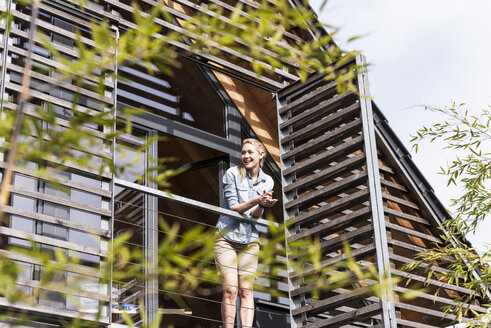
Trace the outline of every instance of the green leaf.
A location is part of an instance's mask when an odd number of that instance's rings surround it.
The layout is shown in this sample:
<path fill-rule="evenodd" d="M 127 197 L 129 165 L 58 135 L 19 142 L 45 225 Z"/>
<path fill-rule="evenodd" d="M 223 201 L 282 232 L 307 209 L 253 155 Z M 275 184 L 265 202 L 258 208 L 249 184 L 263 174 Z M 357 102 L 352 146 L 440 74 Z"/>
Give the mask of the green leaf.
<path fill-rule="evenodd" d="M 92 35 L 94 41 L 97 48 L 101 50 L 106 51 L 112 47 L 114 38 L 111 34 L 109 29 L 107 20 L 103 20 L 102 22 L 98 23 L 91 23 Z"/>

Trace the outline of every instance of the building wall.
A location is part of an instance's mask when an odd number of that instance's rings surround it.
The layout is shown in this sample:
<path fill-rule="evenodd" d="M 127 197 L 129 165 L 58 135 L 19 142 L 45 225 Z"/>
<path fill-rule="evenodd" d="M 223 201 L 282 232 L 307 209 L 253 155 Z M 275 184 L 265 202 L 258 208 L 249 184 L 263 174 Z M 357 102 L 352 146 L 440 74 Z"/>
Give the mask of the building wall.
<path fill-rule="evenodd" d="M 62 163 L 63 172 L 56 175 L 59 186 L 35 176 L 34 170 L 60 165 L 55 155 L 41 164 L 27 163 L 16 168 L 9 206 L 4 209 L 9 219 L 0 228 L 2 254 L 16 261 L 22 269 L 20 283 L 22 291 L 32 296 L 32 304 L 12 304 L 5 299 L 0 300 L 3 311 L 13 311 L 12 317 L 23 314 L 33 321 L 63 325 L 63 321 L 78 317 L 104 325 L 123 323 L 121 311 L 137 312 L 141 300 L 146 301 L 148 314 L 152 315 L 157 310 L 167 311 L 165 325 L 173 324 L 177 327 L 218 327 L 220 319 L 219 310 L 222 289 L 219 283 L 202 281 L 196 290 L 181 290 L 178 301 L 173 290 L 167 290 L 160 276 L 145 282 L 137 275 L 119 280 L 114 276 L 111 283 L 102 283 L 102 267 L 106 262 L 112 239 L 126 232 L 132 233 L 125 245 L 142 256 L 139 262 L 140 272 L 150 277 L 159 261 L 157 246 L 168 237 L 158 224 L 158 220 L 179 224 L 181 234 L 199 224 L 207 231 L 212 231 L 218 217 L 217 209 L 222 203 L 221 176 L 229 166 L 239 162 L 241 138 L 256 137 L 266 144 L 270 155 L 265 170 L 276 179 L 278 196 L 280 192 L 277 138 L 275 116 L 275 104 L 270 93 L 247 83 L 236 81 L 234 86 L 227 84 L 235 74 L 244 75 L 248 68 L 221 74 L 207 63 L 200 65 L 188 55 L 178 57 L 179 64 L 171 77 L 157 70 L 151 74 L 138 65 L 114 67 L 121 79 L 108 78 L 104 79 L 105 91 L 102 96 L 91 90 L 91 82 L 78 89 L 68 81 L 57 87 L 45 87 L 55 82 L 58 63 L 36 42 L 33 55 L 32 96 L 26 110 L 27 117 L 36 117 L 35 106 L 55 110 L 58 126 L 69 127 L 69 119 L 73 116 L 72 102 L 77 100 L 79 108 L 93 114 L 127 107 L 142 108 L 147 114 L 133 117 L 131 134 L 122 133 L 116 141 L 107 136 L 112 128 L 95 125 L 85 127 L 86 131 L 97 138 L 98 144 L 75 151 L 93 154 L 94 170 L 72 163 Z M 114 38 L 131 25 L 131 1 L 89 1 L 84 11 L 66 1 L 46 1 L 41 2 L 38 27 L 51 40 L 58 51 L 68 58 L 78 57 L 75 45 L 76 30 L 80 32 L 82 43 L 88 47 L 94 46 L 89 33 L 90 22 L 107 19 L 113 24 Z M 8 34 L 2 24 L 2 84 L 3 112 L 15 109 L 18 103 L 32 10 L 14 1 L 0 1 L 3 10 L 10 10 L 15 17 L 12 29 Z M 166 168 L 189 167 L 186 171 L 171 179 L 167 191 L 190 200 L 203 202 L 197 207 L 184 202 L 169 201 L 149 179 L 142 182 L 137 179 L 156 156 L 168 159 Z M 51 255 L 51 261 L 57 261 L 56 252 L 60 251 L 73 263 L 49 278 L 57 287 L 44 286 L 37 290 L 40 281 L 47 276 L 45 268 L 37 259 L 20 255 L 10 248 L 15 246 L 30 250 L 33 242 Z M 274 305 L 289 302 L 269 293 L 258 293 L 254 296 L 268 303 L 258 310 L 258 324 L 265 318 L 277 317 L 286 323 L 288 310 Z M 98 162 L 114 157 L 117 164 L 127 164 L 132 167 L 124 173 L 97 172 Z M 137 149 L 157 135 L 160 141 L 153 141 L 143 153 Z M 144 11 L 152 6 L 151 1 L 140 1 Z M 144 193 L 137 186 L 149 186 L 153 192 Z M 271 213 L 281 220 L 281 209 Z M 41 123 L 43 129 L 53 128 L 48 123 Z M 191 5 L 183 0 L 180 12 L 185 13 L 184 4 Z M 134 313 L 134 320 L 140 320 L 139 313 Z M 169 8 L 175 7 L 179 2 L 169 3 Z M 94 315 L 100 307 L 100 318 Z M 270 280 L 266 272 L 263 280 Z M 35 144 L 36 137 L 30 136 Z"/>
<path fill-rule="evenodd" d="M 186 53 L 190 39 L 173 44 L 180 52 L 172 75 L 137 65 L 113 67 L 108 73 L 117 72 L 118 80 L 108 74 L 101 82 L 105 88 L 103 95 L 93 91 L 95 80 L 76 87 L 72 80 L 55 87 L 59 65 L 37 39 L 34 49 L 31 95 L 25 114 L 32 119 L 41 117 L 35 107 L 56 113 L 56 124 L 38 121 L 41 132 L 56 128 L 69 128 L 73 101 L 82 110 L 92 115 L 103 112 L 116 113 L 127 107 L 144 109 L 144 114 L 131 116 L 131 132 L 122 133 L 115 139 L 110 134 L 114 128 L 124 131 L 128 121 L 109 128 L 96 123 L 81 128 L 96 139 L 93 145 L 69 151 L 80 158 L 91 154 L 92 167 L 59 160 L 55 153 L 36 164 L 29 162 L 16 166 L 9 206 L 3 208 L 7 219 L 0 225 L 0 254 L 15 261 L 22 270 L 18 282 L 24 292 L 32 296 L 31 303 L 13 303 L 0 296 L 0 310 L 14 317 L 27 316 L 33 326 L 65 325 L 67 321 L 80 316 L 90 327 L 123 324 L 122 312 L 127 311 L 137 323 L 140 319 L 140 301 L 144 301 L 146 314 L 151 317 L 158 311 L 164 314 L 163 326 L 188 327 L 219 327 L 221 288 L 219 281 L 192 272 L 198 284 L 188 289 L 181 278 L 189 272 L 159 272 L 157 268 L 168 261 L 157 247 L 169 239 L 170 231 L 158 223 L 162 219 L 170 226 L 178 224 L 176 241 L 197 226 L 212 233 L 223 202 L 221 178 L 227 167 L 239 163 L 241 139 L 256 137 L 266 145 L 268 157 L 264 170 L 275 179 L 275 194 L 281 204 L 268 213 L 277 223 L 296 215 L 298 223 L 291 231 L 290 241 L 315 236 L 320 238 L 322 261 L 326 266 L 344 257 L 343 240 L 348 240 L 360 264 L 378 265 L 382 258 L 377 254 L 388 253 L 386 267 L 402 280 L 390 287 L 399 294 L 392 305 L 370 294 L 353 298 L 346 290 L 321 292 L 311 286 L 293 285 L 286 267 L 284 253 L 277 257 L 281 269 L 273 274 L 271 268 L 261 264 L 256 293 L 256 327 L 289 326 L 322 327 L 382 327 L 389 308 L 394 317 L 390 326 L 426 328 L 448 326 L 455 317 L 442 314 L 440 307 L 468 290 L 450 287 L 439 281 L 438 271 L 430 282 L 429 290 L 436 295 L 424 294 L 414 302 L 399 299 L 409 280 L 422 282 L 423 276 L 408 276 L 399 269 L 419 251 L 441 241 L 438 237 L 438 218 L 397 156 L 394 137 L 367 123 L 375 117 L 365 118 L 362 126 L 359 105 L 370 106 L 366 99 L 355 93 L 337 94 L 335 82 L 328 85 L 329 92 L 321 97 L 297 94 L 301 88 L 292 66 L 258 78 L 247 56 L 230 56 L 230 49 L 224 48 L 224 57 Z M 132 2 L 128 0 L 89 1 L 83 10 L 65 1 L 46 0 L 41 3 L 38 27 L 54 44 L 55 49 L 68 59 L 77 57 L 75 31 L 79 31 L 80 41 L 88 48 L 94 46 L 90 33 L 90 22 L 110 21 L 114 39 L 132 25 Z M 3 112 L 15 110 L 18 104 L 32 10 L 12 0 L 0 0 L 0 10 L 13 12 L 14 23 L 10 33 L 0 24 L 2 60 L 0 90 Z M 108 251 L 114 240 L 125 233 L 131 234 L 124 243 L 135 255 L 131 273 L 122 277 L 113 274 L 109 282 L 103 282 L 103 269 L 108 260 Z M 172 24 L 159 20 L 165 31 L 179 31 L 179 23 L 198 11 L 208 13 L 205 2 L 177 0 L 164 2 L 176 20 Z M 373 185 L 368 178 L 378 180 L 381 229 L 376 237 L 373 229 Z M 158 188 L 151 178 L 184 167 L 184 172 L 170 179 L 168 186 Z M 34 245 L 49 254 L 47 262 L 12 250 L 12 245 L 29 251 Z M 130 166 L 125 172 L 97 171 L 98 164 L 114 158 L 117 164 Z M 55 184 L 35 175 L 35 170 L 62 167 Z M 165 166 L 141 179 L 145 169 L 155 164 L 155 158 L 166 158 Z M 316 93 L 326 86 L 316 76 L 309 78 L 307 89 Z M 218 19 L 226 20 L 234 1 L 213 0 L 225 10 Z M 46 263 L 61 262 L 66 257 L 68 264 L 50 276 Z M 284 42 L 301 41 L 309 34 L 287 31 Z M 34 150 L 49 140 L 40 140 L 33 134 L 26 136 Z M 348 287 L 355 291 L 369 286 L 373 282 L 355 281 Z M 214 267 L 213 259 L 207 258 L 199 262 L 204 271 Z M 140 0 L 139 4 L 145 13 L 156 3 L 150 0 Z M 193 251 L 185 250 L 176 256 L 183 261 L 192 257 Z M 257 6 L 254 2 L 241 0 L 245 7 L 240 15 L 248 15 L 246 8 Z M 370 151 L 375 169 L 370 169 L 364 157 Z M 296 101 L 301 104 L 289 114 L 286 108 Z M 305 263 L 300 276 L 309 272 L 312 263 Z M 471 304 L 473 311 L 486 311 L 478 304 Z M 52 283 L 39 288 L 40 281 L 45 278 Z M 367 132 L 374 132 L 371 142 L 365 141 Z M 373 241 L 382 236 L 388 239 L 381 244 Z M 2 169 L 5 165 L 5 152 L 0 157 Z M 271 237 L 264 226 L 264 240 Z M 174 282 L 183 283 L 184 288 L 175 288 Z"/>

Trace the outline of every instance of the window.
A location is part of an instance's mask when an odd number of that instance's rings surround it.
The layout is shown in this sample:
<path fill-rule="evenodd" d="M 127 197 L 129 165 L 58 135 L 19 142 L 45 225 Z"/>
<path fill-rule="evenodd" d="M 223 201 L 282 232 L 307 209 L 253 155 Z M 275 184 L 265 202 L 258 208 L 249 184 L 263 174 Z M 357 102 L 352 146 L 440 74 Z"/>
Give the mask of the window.
<path fill-rule="evenodd" d="M 172 76 L 168 76 L 154 68 L 154 72 L 148 74 L 147 69 L 139 66 L 120 67 L 118 71 L 122 80 L 118 82 L 118 108 L 141 108 L 156 114 L 190 126 L 195 127 L 213 134 L 223 137 L 225 133 L 224 120 L 225 107 L 222 101 L 198 65 L 186 59 L 180 58 L 173 72 Z"/>

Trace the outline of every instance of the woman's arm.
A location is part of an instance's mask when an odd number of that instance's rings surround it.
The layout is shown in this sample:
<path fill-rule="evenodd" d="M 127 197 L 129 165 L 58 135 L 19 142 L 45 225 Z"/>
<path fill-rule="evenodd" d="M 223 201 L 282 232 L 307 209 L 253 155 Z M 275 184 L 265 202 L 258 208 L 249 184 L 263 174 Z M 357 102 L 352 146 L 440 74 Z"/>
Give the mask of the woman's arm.
<path fill-rule="evenodd" d="M 269 191 L 264 190 L 262 194 L 243 203 L 239 203 L 239 198 L 237 192 L 237 178 L 230 168 L 226 173 L 223 178 L 224 194 L 226 203 L 226 207 L 237 212 L 242 213 L 254 208 L 249 214 L 254 217 L 260 217 L 264 211 L 262 207 L 272 207 L 277 200 L 272 198 L 272 191 Z M 269 185 L 267 186 L 269 190 L 273 189 L 271 183 L 271 189 Z"/>
<path fill-rule="evenodd" d="M 261 217 L 263 213 L 265 207 L 270 207 L 274 205 L 278 200 L 272 198 L 273 191 L 268 192 L 264 191 L 261 195 L 244 203 L 238 205 L 233 208 L 235 211 L 242 213 L 255 206 L 255 207 L 250 213 L 251 216 L 257 218 Z M 243 205 L 246 204 L 242 209 L 240 205 Z"/>
<path fill-rule="evenodd" d="M 244 213 L 246 211 L 259 204 L 259 197 L 256 197 L 246 202 L 238 204 L 230 209 L 240 213 Z"/>

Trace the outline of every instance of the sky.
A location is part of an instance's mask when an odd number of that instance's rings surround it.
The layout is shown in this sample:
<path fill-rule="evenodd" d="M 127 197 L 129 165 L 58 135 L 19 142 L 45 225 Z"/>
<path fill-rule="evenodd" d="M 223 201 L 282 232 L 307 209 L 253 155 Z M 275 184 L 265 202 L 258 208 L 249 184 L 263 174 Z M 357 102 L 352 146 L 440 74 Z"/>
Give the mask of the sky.
<path fill-rule="evenodd" d="M 322 22 L 340 28 L 334 39 L 338 44 L 348 50 L 359 50 L 366 56 L 369 67 L 368 75 L 370 92 L 375 102 L 386 116 L 391 126 L 407 148 L 411 150 L 410 135 L 423 126 L 435 123 L 444 117 L 424 110 L 425 106 L 440 107 L 449 106 L 452 102 L 465 103 L 470 113 L 479 114 L 481 109 L 491 105 L 491 0 L 328 0 L 325 8 L 321 12 L 318 7 L 323 0 L 309 0 Z M 456 155 L 443 150 L 443 144 L 433 144 L 423 143 L 417 153 L 411 152 L 413 159 L 434 189 L 436 194 L 445 206 L 449 207 L 451 198 L 458 195 L 458 187 L 447 187 L 446 177 L 438 174 L 440 167 Z M 478 228 L 476 236 L 468 236 L 474 246 L 482 250 L 487 244 L 491 244 L 491 217 Z M 352 36 L 361 36 L 356 41 L 350 42 L 345 41 Z"/>

